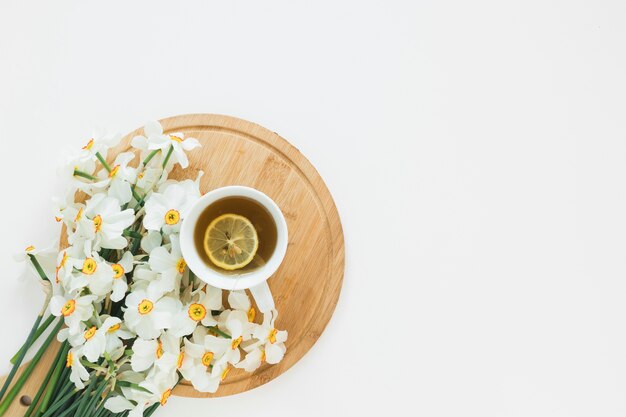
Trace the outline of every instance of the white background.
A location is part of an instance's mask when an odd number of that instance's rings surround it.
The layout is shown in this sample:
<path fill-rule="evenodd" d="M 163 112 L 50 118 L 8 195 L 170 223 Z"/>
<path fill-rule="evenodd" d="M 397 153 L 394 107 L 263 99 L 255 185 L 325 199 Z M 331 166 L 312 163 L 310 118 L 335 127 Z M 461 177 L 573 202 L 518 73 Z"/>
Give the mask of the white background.
<path fill-rule="evenodd" d="M 38 309 L 35 284 L 16 281 L 21 269 L 10 256 L 29 244 L 44 245 L 59 232 L 51 217 L 49 199 L 56 190 L 55 167 L 64 148 L 82 146 L 95 125 L 126 133 L 151 119 L 196 112 L 229 114 L 255 121 L 285 136 L 309 158 L 327 182 L 341 214 L 346 238 L 347 262 L 344 289 L 334 317 L 316 346 L 290 371 L 266 386 L 231 398 L 200 400 L 173 398 L 159 416 L 332 416 L 336 415 L 507 416 L 623 416 L 626 412 L 626 125 L 626 4 L 622 1 L 191 1 L 0 1 L 0 272 L 1 358 L 8 358 L 17 349 Z"/>

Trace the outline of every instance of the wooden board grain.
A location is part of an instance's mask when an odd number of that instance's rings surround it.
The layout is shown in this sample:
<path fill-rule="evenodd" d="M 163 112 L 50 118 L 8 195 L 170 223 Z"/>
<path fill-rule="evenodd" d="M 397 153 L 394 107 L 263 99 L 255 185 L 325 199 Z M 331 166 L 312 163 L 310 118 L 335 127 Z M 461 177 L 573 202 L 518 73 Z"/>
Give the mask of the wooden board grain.
<path fill-rule="evenodd" d="M 190 167 L 185 170 L 175 168 L 170 177 L 177 179 L 195 178 L 199 170 L 206 172 L 201 181 L 201 191 L 205 193 L 213 189 L 228 185 L 246 185 L 263 191 L 276 202 L 284 213 L 289 228 L 289 243 L 284 262 L 274 276 L 268 281 L 280 313 L 276 327 L 289 331 L 288 353 L 280 364 L 271 366 L 266 364 L 251 374 L 234 369 L 215 394 L 198 393 L 187 383 L 180 384 L 175 391 L 175 395 L 190 397 L 216 397 L 237 394 L 265 384 L 285 372 L 307 353 L 320 336 L 330 319 L 339 297 L 344 274 L 344 240 L 339 216 L 331 195 L 321 177 L 311 164 L 298 150 L 277 134 L 257 124 L 237 118 L 221 115 L 197 114 L 172 117 L 160 121 L 167 133 L 182 132 L 199 140 L 203 147 L 190 152 Z M 52 357 L 49 351 L 27 386 L 22 390 L 24 394 L 33 396 Z M 128 150 L 131 138 L 143 132 L 141 128 L 125 136 L 119 147 L 109 154 L 112 160 L 117 152 Z M 21 407 L 17 403 L 12 406 L 17 410 Z"/>

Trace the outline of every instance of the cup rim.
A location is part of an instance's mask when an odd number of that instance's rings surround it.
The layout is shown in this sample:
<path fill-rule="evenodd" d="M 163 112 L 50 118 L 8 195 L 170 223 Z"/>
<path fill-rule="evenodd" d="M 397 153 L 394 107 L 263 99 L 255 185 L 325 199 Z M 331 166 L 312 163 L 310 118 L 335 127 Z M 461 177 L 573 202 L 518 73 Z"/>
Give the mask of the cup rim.
<path fill-rule="evenodd" d="M 212 286 L 227 290 L 239 290 L 254 287 L 262 283 L 275 273 L 285 256 L 288 240 L 288 234 L 287 225 L 283 213 L 275 202 L 263 192 L 247 186 L 235 185 L 218 188 L 207 193 L 195 202 L 182 221 L 180 236 L 181 252 L 190 270 L 202 280 Z M 276 247 L 269 261 L 263 266 L 253 271 L 238 276 L 234 278 L 220 273 L 208 267 L 200 257 L 195 247 L 194 236 L 195 226 L 201 213 L 211 204 L 226 197 L 244 197 L 252 199 L 267 209 L 276 224 L 277 232 L 277 238 Z"/>

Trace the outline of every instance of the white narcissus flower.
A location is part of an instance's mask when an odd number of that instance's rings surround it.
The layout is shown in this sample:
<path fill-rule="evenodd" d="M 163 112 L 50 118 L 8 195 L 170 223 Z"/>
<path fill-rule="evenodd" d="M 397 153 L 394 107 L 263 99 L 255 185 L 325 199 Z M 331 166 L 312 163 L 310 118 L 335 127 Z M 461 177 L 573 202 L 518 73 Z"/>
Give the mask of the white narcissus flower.
<path fill-rule="evenodd" d="M 137 177 L 137 169 L 127 165 L 135 158 L 135 154 L 131 152 L 126 152 L 118 155 L 112 165 L 110 172 L 103 170 L 98 175 L 100 181 L 94 184 L 94 188 L 101 189 L 108 187 L 107 195 L 118 200 L 121 204 L 125 204 L 131 201 L 133 196 L 131 188 L 131 184 L 135 182 Z"/>
<path fill-rule="evenodd" d="M 118 145 L 121 140 L 121 134 L 109 134 L 103 130 L 95 130 L 89 140 L 82 149 L 80 153 L 80 158 L 87 160 L 96 160 L 97 158 L 96 154 L 100 154 L 103 159 L 106 159 L 109 149 Z"/>
<path fill-rule="evenodd" d="M 185 355 L 183 364 L 180 369 L 181 374 L 192 383 L 195 389 L 201 392 L 216 392 L 221 381 L 226 378 L 230 368 L 230 364 L 238 362 L 238 356 L 232 354 L 233 350 L 233 341 L 230 339 L 222 338 L 206 334 L 206 328 L 199 328 L 195 331 L 191 340 L 185 339 Z"/>
<path fill-rule="evenodd" d="M 82 353 L 82 347 L 77 347 L 69 350 L 66 360 L 66 366 L 71 368 L 69 380 L 74 383 L 77 389 L 81 389 L 85 388 L 84 381 L 89 381 L 89 373 L 86 368 L 82 365 L 81 361 Z"/>
<path fill-rule="evenodd" d="M 48 279 L 53 280 L 56 273 L 56 261 L 59 253 L 57 240 L 50 245 L 44 248 L 40 249 L 32 245 L 27 247 L 21 252 L 15 255 L 14 254 L 14 259 L 19 262 L 25 262 L 28 267 L 37 278 L 41 279 L 41 278 L 30 257 L 34 257 Z"/>
<path fill-rule="evenodd" d="M 274 323 L 275 318 L 271 318 L 272 314 L 265 314 L 263 324 L 259 325 L 254 325 L 252 337 L 258 341 L 252 345 L 244 347 L 244 350 L 251 352 L 258 348 L 264 353 L 263 359 L 267 361 L 270 364 L 277 364 L 283 359 L 286 349 L 284 343 L 287 339 L 288 335 L 287 331 L 276 329 Z"/>
<path fill-rule="evenodd" d="M 151 270 L 162 275 L 162 279 L 171 284 L 171 288 L 165 288 L 164 291 L 172 291 L 177 278 L 182 276 L 187 268 L 187 264 L 182 255 L 179 239 L 179 235 L 171 235 L 171 249 L 169 252 L 165 247 L 161 246 L 154 249 L 150 252 L 149 263 Z"/>
<path fill-rule="evenodd" d="M 193 138 L 185 138 L 184 133 L 177 132 L 168 135 L 164 133 L 160 123 L 153 121 L 146 124 L 144 128 L 144 132 L 146 136 L 136 136 L 132 141 L 132 146 L 142 150 L 144 152 L 156 150 L 160 150 L 165 159 L 171 148 L 171 155 L 170 155 L 167 168 L 169 168 L 178 162 L 182 168 L 187 168 L 189 164 L 186 152 L 201 146 L 198 140 Z"/>
<path fill-rule="evenodd" d="M 212 310 L 221 310 L 222 306 L 222 290 L 217 288 L 211 287 L 207 285 L 205 291 L 201 291 L 194 297 L 195 301 L 188 304 L 180 311 L 174 319 L 171 331 L 174 335 L 180 337 L 192 334 L 200 322 L 205 327 L 217 326 L 218 322 L 212 316 Z"/>
<path fill-rule="evenodd" d="M 117 263 L 110 265 L 113 272 L 113 280 L 111 289 L 112 291 L 110 297 L 113 302 L 117 302 L 123 299 L 128 289 L 127 278 L 127 274 L 133 271 L 133 257 L 132 253 L 127 251 Z"/>
<path fill-rule="evenodd" d="M 76 235 L 93 240 L 93 249 L 98 250 L 102 248 L 111 249 L 123 249 L 128 245 L 128 241 L 123 235 L 123 231 L 134 223 L 135 219 L 135 214 L 133 209 L 121 210 L 120 202 L 114 198 L 110 197 L 103 193 L 95 194 L 87 203 L 84 212 L 77 215 L 77 226 Z"/>
<path fill-rule="evenodd" d="M 182 306 L 181 302 L 176 298 L 168 296 L 163 296 L 162 292 L 153 290 L 153 287 L 148 286 L 147 290 L 140 290 L 132 291 L 126 298 L 126 304 L 127 308 L 124 314 L 124 319 L 129 329 L 138 334 L 140 338 L 149 339 L 153 339 L 159 336 L 161 330 L 171 327 L 173 318 Z"/>
<path fill-rule="evenodd" d="M 153 366 L 155 361 L 163 355 L 163 350 L 162 343 L 156 339 L 146 340 L 138 337 L 133 343 L 132 348 L 133 354 L 131 357 L 131 366 L 133 371 L 137 372 L 141 372 L 149 369 Z"/>
<path fill-rule="evenodd" d="M 91 295 L 72 297 L 57 295 L 52 297 L 49 305 L 51 313 L 56 316 L 63 316 L 65 323 L 70 329 L 70 333 L 76 333 L 79 329 L 79 324 L 83 321 L 88 320 L 94 313 L 94 302 L 98 297 L 94 295 Z"/>
<path fill-rule="evenodd" d="M 66 158 L 62 165 L 59 166 L 57 173 L 62 182 L 67 183 L 69 186 L 68 192 L 73 193 L 77 190 L 87 191 L 91 186 L 93 182 L 94 174 L 96 167 L 95 160 L 82 158 L 81 156 L 72 155 Z"/>
<path fill-rule="evenodd" d="M 78 346 L 82 346 L 82 352 L 87 360 L 94 363 L 105 353 L 107 345 L 106 340 L 106 336 L 110 329 L 121 324 L 121 319 L 114 317 L 107 317 L 99 328 L 95 325 L 88 327 L 80 334 L 72 335 L 69 339 L 71 345 L 75 347 Z"/>
<path fill-rule="evenodd" d="M 143 222 L 144 226 L 147 230 L 162 231 L 167 234 L 179 233 L 181 222 L 189 210 L 197 199 L 196 194 L 190 192 L 190 187 L 185 187 L 179 184 L 169 184 L 157 193 L 150 194 L 145 204 L 145 209 L 146 213 Z"/>
<path fill-rule="evenodd" d="M 114 277 L 115 272 L 108 263 L 103 260 L 98 254 L 94 252 L 91 257 L 86 257 L 83 261 L 81 266 L 74 263 L 74 271 L 64 281 L 63 286 L 69 293 L 88 287 L 91 293 L 97 296 L 101 299 L 105 296 L 110 293 L 113 285 Z"/>
<path fill-rule="evenodd" d="M 231 308 L 235 310 L 239 310 L 245 312 L 249 322 L 254 322 L 256 315 L 256 311 L 253 306 L 245 290 L 240 290 L 236 291 L 231 291 L 228 296 L 228 302 Z"/>
<path fill-rule="evenodd" d="M 126 326 L 123 322 L 110 327 L 106 334 L 106 347 L 105 351 L 111 356 L 113 360 L 116 360 L 124 354 L 124 345 L 122 340 L 127 340 L 131 339 L 136 338 L 136 334 L 132 333 Z"/>

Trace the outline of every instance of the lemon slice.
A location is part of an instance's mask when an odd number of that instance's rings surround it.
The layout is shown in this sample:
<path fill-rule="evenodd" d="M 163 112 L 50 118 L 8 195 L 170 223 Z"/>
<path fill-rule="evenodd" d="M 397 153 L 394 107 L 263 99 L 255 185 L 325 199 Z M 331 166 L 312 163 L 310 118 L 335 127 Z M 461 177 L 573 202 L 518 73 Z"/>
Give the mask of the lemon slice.
<path fill-rule="evenodd" d="M 233 214 L 224 214 L 213 220 L 209 225 L 205 233 L 204 246 L 206 253 L 213 264 L 220 268 L 227 270 L 234 270 L 242 268 L 249 264 L 253 260 L 258 248 L 258 235 L 252 223 L 244 216 Z"/>

